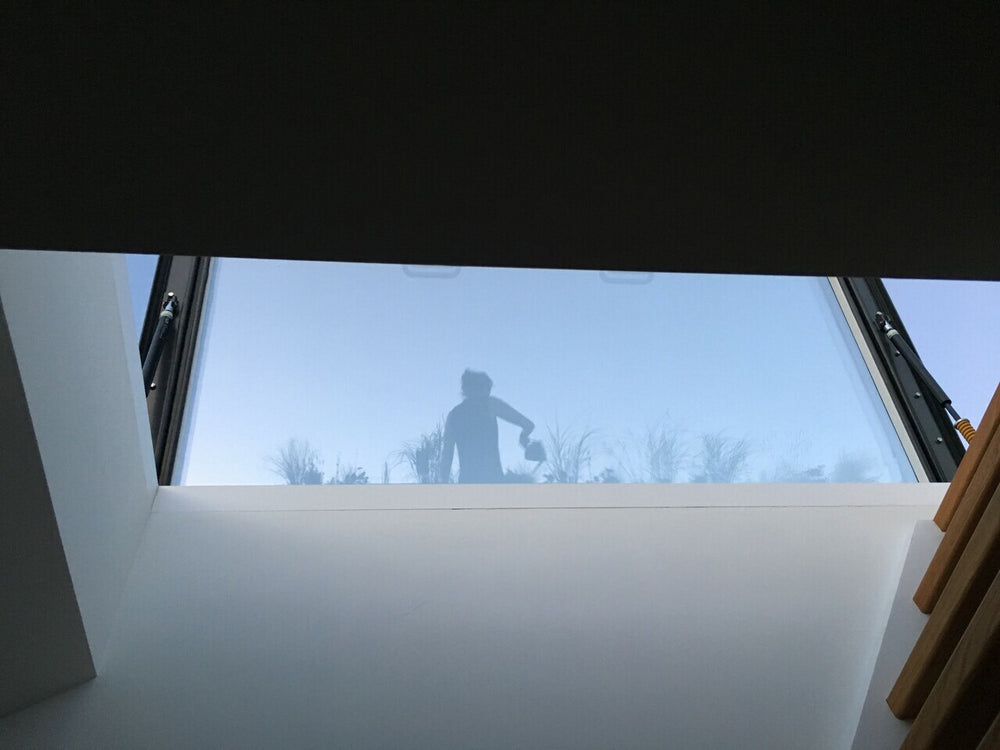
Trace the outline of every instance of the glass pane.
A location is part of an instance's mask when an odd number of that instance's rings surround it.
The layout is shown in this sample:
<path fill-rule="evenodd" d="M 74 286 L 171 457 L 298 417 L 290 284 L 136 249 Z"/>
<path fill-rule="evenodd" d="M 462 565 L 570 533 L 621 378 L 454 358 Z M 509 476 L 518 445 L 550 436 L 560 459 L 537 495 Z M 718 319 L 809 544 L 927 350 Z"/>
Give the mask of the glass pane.
<path fill-rule="evenodd" d="M 1000 349 L 995 340 L 1000 329 L 1000 282 L 984 281 L 884 279 L 884 283 L 924 365 L 951 399 L 957 412 L 978 427 L 987 406 L 997 387 L 1000 374 Z"/>
<path fill-rule="evenodd" d="M 689 274 L 619 275 L 587 271 L 433 267 L 425 273 L 394 265 L 219 259 L 214 264 L 177 475 L 183 484 L 268 484 L 292 482 L 410 482 L 439 480 L 441 444 L 449 433 L 459 442 L 449 478 L 457 478 L 487 464 L 507 481 L 537 482 L 840 481 L 915 481 L 913 474 L 827 279 Z M 466 368 L 488 373 L 494 396 L 535 424 L 528 458 L 520 443 L 519 418 L 493 401 L 462 398 L 461 379 Z M 458 410 L 447 430 L 449 412 L 470 399 L 476 404 Z"/>

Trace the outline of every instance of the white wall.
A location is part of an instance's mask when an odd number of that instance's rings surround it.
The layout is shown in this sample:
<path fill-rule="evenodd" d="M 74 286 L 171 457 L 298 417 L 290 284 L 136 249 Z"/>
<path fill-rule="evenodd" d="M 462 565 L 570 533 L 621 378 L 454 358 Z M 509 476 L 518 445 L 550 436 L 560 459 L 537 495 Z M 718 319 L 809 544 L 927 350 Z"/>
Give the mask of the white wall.
<path fill-rule="evenodd" d="M 0 297 L 0 617 L 0 717 L 94 677 L 96 673 L 73 586 L 46 480 L 39 448 Z"/>
<path fill-rule="evenodd" d="M 931 517 L 944 492 L 944 485 L 829 485 L 162 488 L 156 492 L 134 340 L 130 337 L 122 260 L 106 256 L 0 252 L 0 294 L 72 582 L 98 670 L 97 679 L 0 720 L 0 747 L 122 747 L 494 747 L 849 748 L 854 735 L 915 522 Z"/>
<path fill-rule="evenodd" d="M 512 748 L 850 748 L 914 523 L 932 515 L 944 492 L 943 485 L 764 486 L 772 505 L 823 503 L 817 507 L 703 507 L 738 505 L 747 485 L 655 488 L 665 507 L 598 507 L 648 504 L 650 487 L 596 486 L 573 487 L 398 488 L 376 487 L 162 488 L 128 583 L 104 667 L 95 681 L 0 721 L 0 745 L 32 747 L 275 747 Z M 368 510 L 400 503 L 400 488 L 415 509 Z M 551 508 L 510 508 L 528 499 Z"/>
<path fill-rule="evenodd" d="M 130 312 L 124 259 L 118 255 L 0 250 L 0 293 L 58 528 L 94 662 L 99 669 L 117 607 L 156 489 L 151 440 L 145 412 L 137 344 Z"/>
<path fill-rule="evenodd" d="M 944 535 L 931 519 L 919 522 L 915 527 L 873 673 L 853 744 L 851 750 L 872 750 L 895 749 L 901 746 L 913 722 L 898 720 L 889 709 L 886 700 L 929 618 L 916 607 L 913 597 Z"/>

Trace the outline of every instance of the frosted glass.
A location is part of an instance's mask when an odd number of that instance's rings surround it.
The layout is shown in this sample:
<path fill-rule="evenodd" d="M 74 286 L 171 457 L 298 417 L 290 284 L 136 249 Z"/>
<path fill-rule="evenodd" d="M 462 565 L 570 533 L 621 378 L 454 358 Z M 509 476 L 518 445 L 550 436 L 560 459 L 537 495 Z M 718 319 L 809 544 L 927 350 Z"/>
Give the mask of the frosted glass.
<path fill-rule="evenodd" d="M 214 263 L 176 481 L 183 484 L 249 484 L 441 481 L 436 452 L 448 413 L 461 402 L 460 379 L 467 367 L 490 375 L 493 394 L 536 425 L 530 436 L 544 445 L 547 461 L 528 461 L 519 440 L 522 428 L 500 419 L 497 435 L 499 461 L 508 481 L 644 482 L 733 481 L 915 481 L 913 473 L 826 279 L 692 274 L 621 274 L 593 271 L 430 267 L 218 258 Z M 456 453 L 449 479 L 458 479 L 461 464 Z"/>

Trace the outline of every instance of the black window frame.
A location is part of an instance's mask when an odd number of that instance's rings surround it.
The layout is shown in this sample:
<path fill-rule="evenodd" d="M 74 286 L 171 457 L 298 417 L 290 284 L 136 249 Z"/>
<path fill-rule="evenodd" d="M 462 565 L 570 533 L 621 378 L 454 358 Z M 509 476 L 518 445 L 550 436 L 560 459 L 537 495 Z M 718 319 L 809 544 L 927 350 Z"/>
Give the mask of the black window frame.
<path fill-rule="evenodd" d="M 163 349 L 152 380 L 155 385 L 146 397 L 158 483 L 163 486 L 171 484 L 183 424 L 183 420 L 201 325 L 212 259 L 205 256 L 181 256 L 161 255 L 154 277 L 139 343 L 140 360 L 145 362 L 163 304 L 170 292 L 179 298 L 179 310 L 173 321 L 171 334 Z"/>
<path fill-rule="evenodd" d="M 919 354 L 902 321 L 882 280 L 874 277 L 840 277 L 841 286 L 895 408 L 916 450 L 930 482 L 950 482 L 965 452 L 964 447 L 945 408 L 933 399 L 895 347 L 890 342 L 875 318 L 877 311 L 886 314 L 905 342 Z"/>

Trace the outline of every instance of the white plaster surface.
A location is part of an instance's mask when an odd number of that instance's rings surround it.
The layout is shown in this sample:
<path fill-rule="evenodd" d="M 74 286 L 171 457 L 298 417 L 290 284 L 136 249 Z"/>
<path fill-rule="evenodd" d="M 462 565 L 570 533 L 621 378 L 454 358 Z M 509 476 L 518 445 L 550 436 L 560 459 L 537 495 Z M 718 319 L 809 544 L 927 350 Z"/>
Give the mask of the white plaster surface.
<path fill-rule="evenodd" d="M 301 510 L 302 488 L 172 488 L 161 491 L 138 553 L 103 669 L 97 680 L 0 721 L 0 744 L 19 747 L 586 748 L 850 748 L 914 524 L 933 515 L 944 486 L 892 487 L 914 505 L 857 506 L 854 486 L 841 486 L 842 502 L 821 507 L 733 507 L 747 486 L 731 485 L 705 489 L 721 507 L 638 507 L 644 487 L 605 487 L 604 507 L 500 508 L 477 488 L 462 488 L 461 509 L 355 510 L 324 506 Z M 810 504 L 812 487 L 772 486 L 775 505 Z M 440 487 L 424 487 L 409 498 L 415 506 L 442 507 Z"/>
<path fill-rule="evenodd" d="M 130 318 L 124 258 L 106 254 L 0 250 L 0 292 L 62 542 L 94 661 L 99 668 L 124 585 L 156 491 L 151 442 L 145 410 L 137 343 Z"/>
<path fill-rule="evenodd" d="M 0 297 L 0 475 L 0 640 L 0 716 L 6 715 L 91 678 L 96 674 L 57 524 L 26 399 Z"/>
<path fill-rule="evenodd" d="M 625 484 L 605 485 L 591 484 L 478 485 L 471 489 L 466 485 L 378 485 L 302 486 L 284 487 L 277 491 L 274 486 L 179 486 L 161 487 L 157 495 L 156 511 L 166 513 L 198 511 L 359 510 L 469 509 L 606 508 L 638 507 L 663 508 L 781 507 L 785 506 L 832 507 L 908 506 L 939 504 L 947 487 L 946 483 L 896 484 L 765 484 L 755 483 L 728 485 L 698 484 Z"/>
<path fill-rule="evenodd" d="M 932 520 L 919 521 L 915 527 L 888 621 L 852 748 L 852 750 L 878 750 L 901 747 L 913 721 L 903 721 L 896 718 L 889 709 L 886 700 L 929 618 L 919 610 L 912 599 L 944 535 Z"/>
<path fill-rule="evenodd" d="M 375 748 L 848 748 L 854 738 L 914 524 L 933 515 L 945 485 L 785 485 L 506 487 L 196 487 L 155 489 L 135 343 L 128 331 L 121 260 L 110 256 L 2 252 L 0 288 L 68 564 L 92 650 L 102 653 L 96 679 L 0 720 L 0 747 L 141 748 Z"/>

